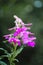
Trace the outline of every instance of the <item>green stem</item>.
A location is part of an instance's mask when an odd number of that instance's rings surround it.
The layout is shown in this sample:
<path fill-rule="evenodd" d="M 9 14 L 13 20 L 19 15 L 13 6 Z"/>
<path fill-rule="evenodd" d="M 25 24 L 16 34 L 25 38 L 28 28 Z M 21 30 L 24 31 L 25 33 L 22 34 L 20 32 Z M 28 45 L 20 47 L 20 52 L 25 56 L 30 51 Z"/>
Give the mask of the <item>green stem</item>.
<path fill-rule="evenodd" d="M 10 64 L 11 65 L 15 65 L 15 63 L 13 63 L 14 56 L 13 58 L 13 56 L 9 58 L 11 59 L 9 60 Z"/>
<path fill-rule="evenodd" d="M 15 63 L 13 63 L 14 58 L 15 60 L 15 55 L 13 55 L 17 52 L 16 51 L 18 45 L 16 44 L 13 49 L 13 52 L 11 54 L 9 61 L 10 61 L 10 65 L 15 65 Z"/>

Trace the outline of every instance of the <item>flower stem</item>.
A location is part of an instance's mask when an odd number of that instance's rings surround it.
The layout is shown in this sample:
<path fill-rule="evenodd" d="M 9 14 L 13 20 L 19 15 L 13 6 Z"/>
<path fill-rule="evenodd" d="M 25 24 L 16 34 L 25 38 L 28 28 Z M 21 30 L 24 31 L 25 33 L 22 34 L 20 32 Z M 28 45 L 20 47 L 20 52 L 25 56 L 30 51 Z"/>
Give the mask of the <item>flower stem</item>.
<path fill-rule="evenodd" d="M 17 48 L 18 45 L 16 44 L 13 49 L 13 50 L 9 59 L 10 63 L 10 65 L 14 65 L 16 64 L 12 62 L 15 61 L 15 55 Z"/>

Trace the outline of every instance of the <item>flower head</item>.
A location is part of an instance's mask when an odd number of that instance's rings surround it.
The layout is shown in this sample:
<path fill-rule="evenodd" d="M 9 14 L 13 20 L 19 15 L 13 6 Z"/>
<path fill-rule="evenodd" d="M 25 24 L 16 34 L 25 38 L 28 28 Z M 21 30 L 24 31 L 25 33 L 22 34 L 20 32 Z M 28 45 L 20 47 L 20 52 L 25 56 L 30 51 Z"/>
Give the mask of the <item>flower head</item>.
<path fill-rule="evenodd" d="M 19 18 L 15 15 L 14 16 L 15 20 L 16 18 L 15 23 L 16 24 L 15 27 L 8 29 L 9 30 L 15 30 L 12 34 L 4 35 L 5 39 L 9 40 L 7 41 L 11 43 L 14 42 L 14 46 L 16 43 L 20 46 L 21 44 L 21 40 L 22 42 L 22 44 L 25 45 L 33 47 L 35 46 L 35 42 L 36 38 L 34 35 L 34 33 L 30 32 L 30 28 L 31 30 L 30 25 L 31 27 L 32 23 L 26 24 Z"/>
<path fill-rule="evenodd" d="M 20 46 L 20 40 L 16 38 L 12 37 L 13 38 L 10 38 L 9 37 L 8 42 L 12 43 L 13 41 L 14 45 L 17 44 Z"/>

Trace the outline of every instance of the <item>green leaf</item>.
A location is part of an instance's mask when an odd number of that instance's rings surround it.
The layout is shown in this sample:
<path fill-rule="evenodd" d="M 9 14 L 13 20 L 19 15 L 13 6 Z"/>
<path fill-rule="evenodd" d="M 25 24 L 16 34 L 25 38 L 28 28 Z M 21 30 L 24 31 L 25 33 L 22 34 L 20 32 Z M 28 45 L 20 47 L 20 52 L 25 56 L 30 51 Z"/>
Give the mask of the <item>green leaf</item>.
<path fill-rule="evenodd" d="M 20 61 L 17 59 L 13 59 L 18 62 Z"/>
<path fill-rule="evenodd" d="M 0 60 L 0 65 L 7 65 L 5 62 L 1 61 Z"/>
<path fill-rule="evenodd" d="M 22 52 L 22 51 L 24 47 L 25 46 L 22 46 L 18 49 L 17 50 L 15 54 L 15 57 Z"/>
<path fill-rule="evenodd" d="M 10 54 L 7 52 L 8 51 L 2 48 L 0 48 L 0 50 L 4 51 L 5 54 Z"/>
<path fill-rule="evenodd" d="M 1 47 L 0 50 L 3 50 L 4 51 L 3 47 L 2 49 Z"/>
<path fill-rule="evenodd" d="M 7 55 L 2 55 L 1 57 L 0 55 L 0 60 L 4 58 L 5 57 L 10 57 Z"/>

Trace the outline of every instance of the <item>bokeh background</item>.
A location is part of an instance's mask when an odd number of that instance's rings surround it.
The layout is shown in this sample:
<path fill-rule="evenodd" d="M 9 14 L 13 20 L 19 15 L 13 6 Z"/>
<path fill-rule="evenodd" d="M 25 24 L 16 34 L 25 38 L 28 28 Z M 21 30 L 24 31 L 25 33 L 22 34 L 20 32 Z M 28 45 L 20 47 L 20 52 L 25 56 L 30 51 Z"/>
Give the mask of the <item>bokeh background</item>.
<path fill-rule="evenodd" d="M 32 23 L 33 25 L 31 27 L 31 32 L 34 32 L 36 37 L 37 37 L 36 42 L 36 46 L 33 48 L 28 47 L 24 49 L 21 53 L 22 54 L 19 54 L 17 58 L 19 59 L 19 62 L 15 64 L 18 65 L 43 65 L 43 0 L 0 0 L 0 47 L 2 47 L 8 50 L 9 52 L 9 48 L 6 46 L 7 45 L 2 42 L 4 40 L 3 35 L 6 34 L 10 33 L 8 30 L 8 28 L 15 26 L 14 22 L 15 18 L 14 20 L 13 16 L 16 15 L 21 18 L 24 22 L 25 23 Z M 3 61 L 7 63 L 9 65 L 8 59 L 4 58 Z M 1 51 L 0 53 L 1 55 Z"/>

